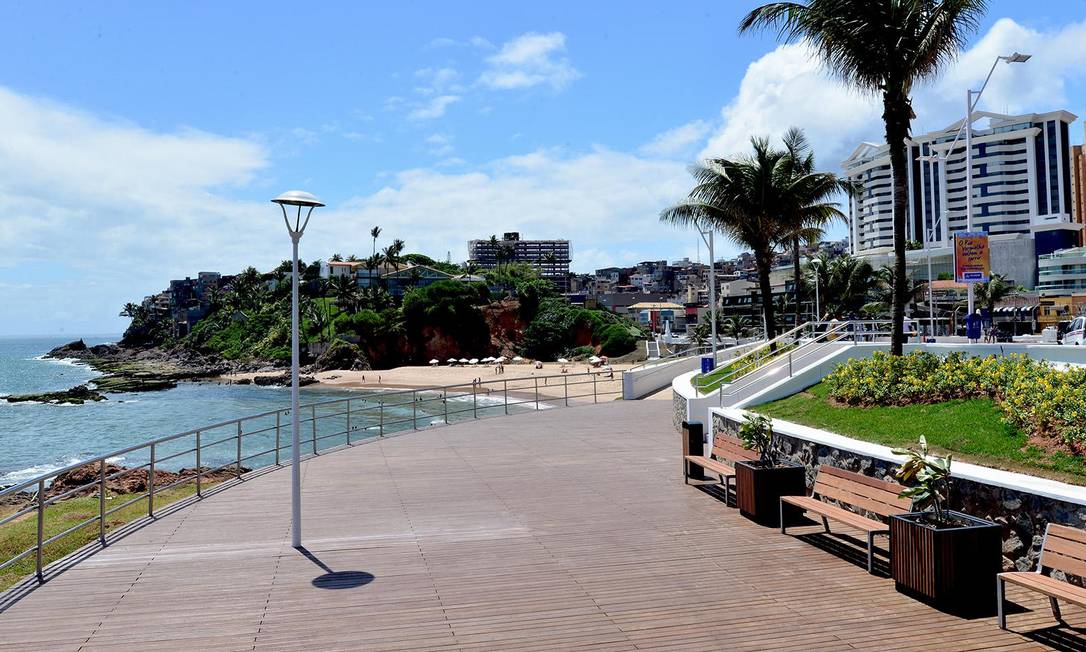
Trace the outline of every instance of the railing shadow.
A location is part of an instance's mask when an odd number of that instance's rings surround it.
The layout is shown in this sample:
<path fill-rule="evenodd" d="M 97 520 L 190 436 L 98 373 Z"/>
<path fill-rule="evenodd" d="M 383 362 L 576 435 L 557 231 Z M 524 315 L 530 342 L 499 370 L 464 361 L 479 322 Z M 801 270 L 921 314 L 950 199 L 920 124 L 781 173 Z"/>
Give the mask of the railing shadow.
<path fill-rule="evenodd" d="M 1055 625 L 1047 628 L 1025 632 L 1016 632 L 1027 638 L 1055 650 L 1071 652 L 1086 652 L 1086 628 L 1067 625 Z"/>
<path fill-rule="evenodd" d="M 356 588 L 370 583 L 376 578 L 373 574 L 363 571 L 335 571 L 321 560 L 304 546 L 296 549 L 301 554 L 320 568 L 326 572 L 310 581 L 315 588 L 336 590 Z"/>
<path fill-rule="evenodd" d="M 798 539 L 861 568 L 866 572 L 867 568 L 867 545 L 866 540 L 841 532 L 832 531 L 828 533 L 821 531 L 815 532 L 792 534 Z M 886 545 L 887 537 L 878 534 L 875 539 L 873 567 L 874 574 L 881 577 L 890 577 L 889 554 L 881 545 Z M 820 523 L 815 524 L 821 528 Z"/>

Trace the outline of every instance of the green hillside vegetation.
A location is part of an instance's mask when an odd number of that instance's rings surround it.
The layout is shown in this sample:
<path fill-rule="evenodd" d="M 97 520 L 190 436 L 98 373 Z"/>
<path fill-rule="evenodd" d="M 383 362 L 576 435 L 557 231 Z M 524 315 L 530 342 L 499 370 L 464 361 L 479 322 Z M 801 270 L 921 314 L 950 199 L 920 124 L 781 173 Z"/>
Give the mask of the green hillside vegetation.
<path fill-rule="evenodd" d="M 424 363 L 440 352 L 459 357 L 493 354 L 490 327 L 481 308 L 498 299 L 517 298 L 516 315 L 524 326 L 524 341 L 511 343 L 524 356 L 551 359 L 564 355 L 571 357 L 578 347 L 598 347 L 602 354 L 614 356 L 632 352 L 645 333 L 631 321 L 607 311 L 572 307 L 550 282 L 540 278 L 536 266 L 510 262 L 482 274 L 486 282 L 441 281 L 406 289 L 401 297 L 393 296 L 383 279 L 372 287 L 360 288 L 353 276 L 321 278 L 321 260 L 307 264 L 301 261 L 300 308 L 302 342 L 309 344 L 340 339 L 356 342 L 373 367 L 386 368 L 407 363 Z M 190 333 L 176 341 L 169 336 L 170 328 L 138 304 L 126 304 L 124 313 L 132 319 L 123 343 L 140 346 L 179 347 L 233 361 L 284 361 L 290 359 L 290 325 L 291 261 L 284 261 L 268 273 L 247 267 L 224 290 L 212 292 L 207 315 L 194 325 Z M 387 265 L 420 264 L 455 275 L 482 273 L 472 265 L 458 266 L 415 253 L 403 254 L 403 241 L 395 240 L 392 245 L 359 262 L 372 271 Z M 331 260 L 343 260 L 337 253 Z"/>

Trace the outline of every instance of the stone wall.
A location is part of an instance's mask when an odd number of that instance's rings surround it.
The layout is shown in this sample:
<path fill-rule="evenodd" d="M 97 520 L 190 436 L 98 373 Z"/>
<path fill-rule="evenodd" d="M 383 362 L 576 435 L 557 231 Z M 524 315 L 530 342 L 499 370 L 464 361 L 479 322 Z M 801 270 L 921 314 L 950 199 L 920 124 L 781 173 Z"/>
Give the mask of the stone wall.
<path fill-rule="evenodd" d="M 952 478 L 948 502 L 951 509 L 986 519 L 1003 525 L 1003 570 L 1031 571 L 1036 569 L 1036 561 L 1040 554 L 1046 524 L 1050 522 L 1086 530 L 1086 505 L 1057 500 L 1043 496 L 960 478 Z M 787 458 L 806 467 L 808 490 L 813 486 L 818 467 L 827 465 L 882 479 L 892 479 L 898 464 L 892 461 L 836 448 L 789 435 L 777 434 L 778 445 Z M 737 435 L 739 422 L 719 414 L 713 413 L 713 432 Z M 1081 585 L 1079 578 L 1069 578 Z"/>
<path fill-rule="evenodd" d="M 682 423 L 687 417 L 687 400 L 678 392 L 673 389 L 673 424 L 677 432 L 681 431 Z"/>

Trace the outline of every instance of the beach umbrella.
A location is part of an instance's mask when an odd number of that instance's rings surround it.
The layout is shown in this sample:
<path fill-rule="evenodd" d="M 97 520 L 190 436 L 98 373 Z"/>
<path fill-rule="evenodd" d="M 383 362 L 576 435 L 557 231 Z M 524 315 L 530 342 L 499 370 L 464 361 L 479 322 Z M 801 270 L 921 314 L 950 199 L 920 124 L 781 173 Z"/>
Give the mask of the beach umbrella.
<path fill-rule="evenodd" d="M 514 362 L 522 362 L 524 359 L 520 356 L 514 356 L 512 360 Z"/>
<path fill-rule="evenodd" d="M 479 360 L 478 358 L 473 358 L 469 360 L 469 364 L 475 365 L 478 364 Z"/>
<path fill-rule="evenodd" d="M 598 357 L 594 355 L 589 358 L 589 362 L 593 363 L 593 364 L 603 361 Z"/>
<path fill-rule="evenodd" d="M 462 364 L 466 364 L 469 362 L 468 359 L 464 358 L 460 358 L 458 362 Z"/>
<path fill-rule="evenodd" d="M 506 360 L 507 359 L 503 356 L 500 356 L 496 358 L 493 360 L 496 362 L 505 362 Z"/>
<path fill-rule="evenodd" d="M 447 361 L 448 364 L 454 364 L 458 362 L 459 361 L 455 358 L 449 358 Z"/>
<path fill-rule="evenodd" d="M 435 358 L 436 359 L 431 359 L 429 362 L 429 364 L 434 365 L 438 365 L 440 361 L 439 360 Z"/>
<path fill-rule="evenodd" d="M 564 358 L 558 358 L 557 361 L 559 363 L 565 364 L 569 363 L 569 360 Z"/>
<path fill-rule="evenodd" d="M 489 356 L 481 359 L 482 362 L 487 363 L 495 361 L 495 358 Z"/>

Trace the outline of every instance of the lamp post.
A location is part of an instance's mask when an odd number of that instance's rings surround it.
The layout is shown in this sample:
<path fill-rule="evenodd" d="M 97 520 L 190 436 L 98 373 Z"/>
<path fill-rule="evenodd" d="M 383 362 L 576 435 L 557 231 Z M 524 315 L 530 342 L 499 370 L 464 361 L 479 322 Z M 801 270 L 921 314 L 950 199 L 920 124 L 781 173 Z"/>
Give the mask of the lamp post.
<path fill-rule="evenodd" d="M 292 242 L 292 300 L 291 323 L 291 348 L 292 354 L 291 377 L 291 498 L 292 516 L 291 525 L 292 547 L 301 548 L 300 445 L 299 387 L 299 290 L 298 245 L 314 209 L 325 205 L 310 193 L 295 190 L 286 192 L 271 200 L 280 205 L 285 223 Z M 293 219 L 288 213 L 288 207 L 296 210 Z"/>
<path fill-rule="evenodd" d="M 965 140 L 966 220 L 966 231 L 971 232 L 973 228 L 972 187 L 972 115 L 995 69 L 1001 61 L 1008 63 L 1024 63 L 1030 59 L 1032 55 L 1015 52 L 1010 55 L 997 56 L 980 89 L 976 91 L 968 88 L 965 120 L 948 148 L 940 154 L 919 156 L 917 160 L 935 162 L 940 162 L 945 183 L 947 160 L 964 131 Z M 933 301 L 931 285 L 932 277 L 930 244 L 934 239 L 935 220 L 931 229 L 925 228 L 925 247 L 928 251 L 927 259 L 928 275 L 929 314 L 930 329 L 934 332 Z M 972 283 L 967 283 L 967 291 L 968 315 L 975 311 L 974 288 Z M 945 219 L 949 220 L 949 207 L 944 204 L 943 209 Z"/>
<path fill-rule="evenodd" d="M 703 240 L 707 245 L 710 260 L 709 267 L 709 295 L 711 307 L 711 352 L 715 366 L 717 353 L 717 313 L 716 290 L 714 246 L 714 240 L 713 229 L 707 229 L 699 228 L 699 233 Z"/>
<path fill-rule="evenodd" d="M 1024 63 L 1030 59 L 1031 55 L 1016 52 L 1006 56 L 1001 55 L 996 57 L 988 74 L 979 90 L 975 91 L 967 89 L 966 115 L 965 120 L 966 176 L 966 215 L 967 219 L 966 228 L 967 232 L 971 232 L 973 227 L 972 190 L 972 115 L 995 69 L 1001 61 L 1008 64 L 1017 63 Z M 974 288 L 973 283 L 968 283 L 967 293 L 968 307 L 968 314 L 972 315 L 974 311 Z"/>

